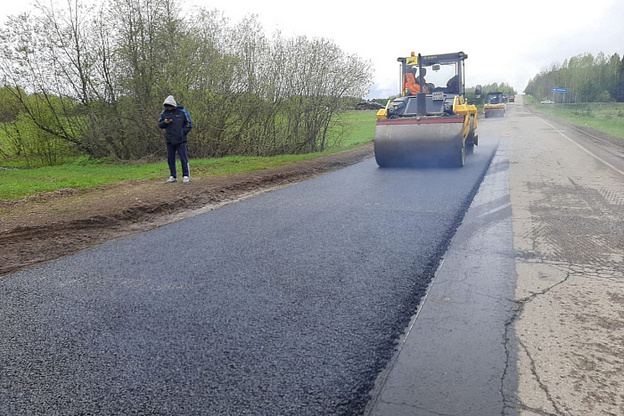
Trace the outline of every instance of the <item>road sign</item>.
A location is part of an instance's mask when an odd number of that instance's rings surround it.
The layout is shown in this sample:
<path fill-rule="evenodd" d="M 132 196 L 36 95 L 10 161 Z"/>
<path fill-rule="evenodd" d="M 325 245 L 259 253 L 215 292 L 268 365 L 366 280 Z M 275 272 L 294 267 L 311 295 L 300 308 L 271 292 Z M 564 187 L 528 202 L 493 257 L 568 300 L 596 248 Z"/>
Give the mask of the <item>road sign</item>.
<path fill-rule="evenodd" d="M 567 88 L 552 88 L 552 92 L 567 93 Z"/>

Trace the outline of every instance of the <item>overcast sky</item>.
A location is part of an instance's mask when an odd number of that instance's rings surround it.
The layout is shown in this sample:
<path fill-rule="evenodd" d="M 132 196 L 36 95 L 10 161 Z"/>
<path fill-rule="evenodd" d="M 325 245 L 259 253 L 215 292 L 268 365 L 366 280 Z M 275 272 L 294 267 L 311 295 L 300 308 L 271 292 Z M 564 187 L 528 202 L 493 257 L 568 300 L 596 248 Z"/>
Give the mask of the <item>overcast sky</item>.
<path fill-rule="evenodd" d="M 467 86 L 505 82 L 522 92 L 530 79 L 542 69 L 581 53 L 624 54 L 624 0 L 596 0 L 581 2 L 566 0 L 483 0 L 461 1 L 456 0 L 430 1 L 374 2 L 330 0 L 299 1 L 271 0 L 229 0 L 225 1 L 183 0 L 181 4 L 190 10 L 192 5 L 224 11 L 225 16 L 236 22 L 250 14 L 256 14 L 268 35 L 279 29 L 285 37 L 301 35 L 331 39 L 346 52 L 353 53 L 372 62 L 374 70 L 374 84 L 371 89 L 370 98 L 385 98 L 398 92 L 398 69 L 396 57 L 409 55 L 411 51 L 425 55 L 450 52 L 464 51 L 469 57 L 466 62 Z M 30 10 L 32 2 L 3 0 L 1 22 L 6 16 Z M 51 0 L 56 4 L 65 5 L 67 0 Z M 408 4 L 412 4 L 413 12 L 409 12 Z M 49 4 L 50 0 L 43 0 L 43 4 Z"/>

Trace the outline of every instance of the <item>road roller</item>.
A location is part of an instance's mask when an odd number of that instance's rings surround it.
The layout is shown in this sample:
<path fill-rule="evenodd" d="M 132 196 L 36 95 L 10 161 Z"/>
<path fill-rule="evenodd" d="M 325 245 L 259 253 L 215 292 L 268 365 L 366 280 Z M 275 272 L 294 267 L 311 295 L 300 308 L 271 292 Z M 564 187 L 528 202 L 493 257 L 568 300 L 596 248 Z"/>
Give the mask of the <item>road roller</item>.
<path fill-rule="evenodd" d="M 462 52 L 433 55 L 423 55 L 412 52 L 410 56 L 397 58 L 400 65 L 401 93 L 397 98 L 388 101 L 384 109 L 380 109 L 377 114 L 374 148 L 375 158 L 379 167 L 387 167 L 448 166 L 463 167 L 466 161 L 466 154 L 471 154 L 478 143 L 477 126 L 477 107 L 465 100 L 465 67 L 464 62 L 468 56 Z M 482 89 L 478 85 L 474 91 L 479 97 Z"/>
<path fill-rule="evenodd" d="M 485 118 L 500 118 L 504 117 L 505 112 L 506 108 L 506 100 L 505 95 L 501 92 L 489 92 L 487 95 L 487 99 L 484 105 L 484 112 Z"/>

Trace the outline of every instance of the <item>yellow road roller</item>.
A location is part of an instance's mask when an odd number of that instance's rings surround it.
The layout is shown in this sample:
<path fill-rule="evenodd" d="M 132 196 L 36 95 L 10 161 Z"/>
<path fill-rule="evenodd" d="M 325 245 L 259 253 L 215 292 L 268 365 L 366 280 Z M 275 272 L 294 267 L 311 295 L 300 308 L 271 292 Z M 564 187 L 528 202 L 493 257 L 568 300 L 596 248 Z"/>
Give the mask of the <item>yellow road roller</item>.
<path fill-rule="evenodd" d="M 485 118 L 500 118 L 504 117 L 505 112 L 506 108 L 506 100 L 505 95 L 501 92 L 489 92 L 487 95 L 487 99 L 484 105 L 484 112 Z"/>
<path fill-rule="evenodd" d="M 467 154 L 474 152 L 474 146 L 478 145 L 477 124 L 478 108 L 465 100 L 465 60 L 469 56 L 462 52 L 423 56 L 412 52 L 411 56 L 397 58 L 400 65 L 401 93 L 398 98 L 388 101 L 384 109 L 379 110 L 377 114 L 374 148 L 376 162 L 381 167 L 404 167 L 449 165 L 459 167 L 465 166 Z M 475 91 L 478 97 L 481 93 L 481 86 L 476 86 Z"/>

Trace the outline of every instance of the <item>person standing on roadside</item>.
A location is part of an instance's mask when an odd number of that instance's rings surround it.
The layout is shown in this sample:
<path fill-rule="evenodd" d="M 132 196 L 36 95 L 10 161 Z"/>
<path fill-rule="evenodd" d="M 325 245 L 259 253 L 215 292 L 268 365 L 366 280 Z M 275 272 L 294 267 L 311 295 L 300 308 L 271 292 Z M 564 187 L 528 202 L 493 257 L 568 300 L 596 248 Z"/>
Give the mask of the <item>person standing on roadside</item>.
<path fill-rule="evenodd" d="M 178 155 L 182 164 L 183 183 L 189 183 L 190 179 L 190 173 L 187 148 L 187 136 L 193 126 L 189 112 L 181 105 L 178 105 L 171 94 L 163 101 L 164 109 L 160 115 L 158 122 L 159 127 L 166 130 L 165 132 L 168 160 L 168 164 L 170 171 L 170 176 L 166 183 L 177 183 L 176 160 L 176 152 Z"/>

